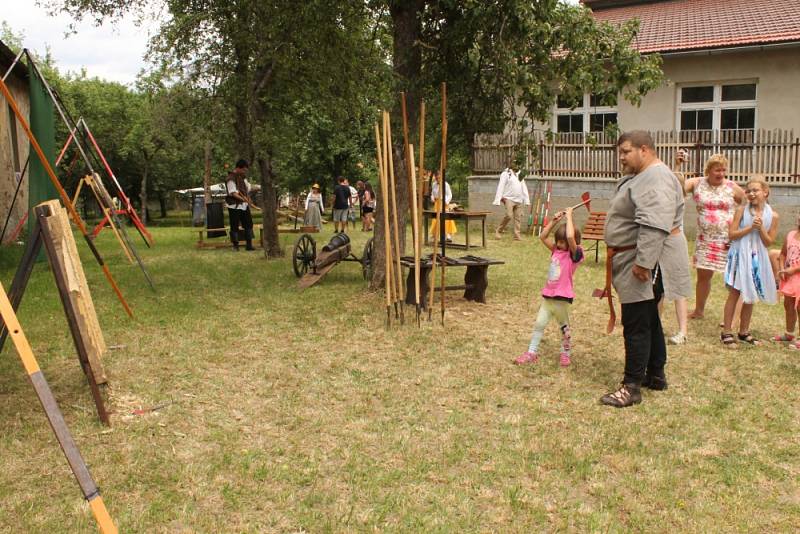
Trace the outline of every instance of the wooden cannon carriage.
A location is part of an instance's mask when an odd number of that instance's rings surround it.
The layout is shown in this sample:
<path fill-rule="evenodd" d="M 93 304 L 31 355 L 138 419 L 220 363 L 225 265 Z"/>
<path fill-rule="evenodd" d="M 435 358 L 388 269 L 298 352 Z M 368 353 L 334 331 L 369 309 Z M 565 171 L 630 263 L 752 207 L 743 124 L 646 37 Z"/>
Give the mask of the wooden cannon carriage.
<path fill-rule="evenodd" d="M 315 284 L 340 262 L 352 261 L 360 263 L 362 267 L 362 275 L 365 280 L 370 280 L 372 272 L 373 238 L 369 239 L 365 245 L 362 257 L 358 258 L 352 251 L 349 237 L 344 232 L 333 236 L 329 242 L 318 254 L 316 243 L 312 236 L 305 234 L 299 237 L 295 244 L 292 256 L 294 273 L 299 279 L 299 287 L 302 289 L 310 287 Z"/>

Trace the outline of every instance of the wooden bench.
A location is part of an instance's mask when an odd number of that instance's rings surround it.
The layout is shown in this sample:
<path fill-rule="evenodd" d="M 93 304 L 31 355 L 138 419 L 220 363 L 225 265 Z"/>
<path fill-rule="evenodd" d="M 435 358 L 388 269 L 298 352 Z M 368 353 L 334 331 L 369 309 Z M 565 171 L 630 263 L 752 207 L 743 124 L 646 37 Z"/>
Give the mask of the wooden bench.
<path fill-rule="evenodd" d="M 582 230 L 581 240 L 594 240 L 595 244 L 591 248 L 585 249 L 588 253 L 593 247 L 595 251 L 595 261 L 598 262 L 599 248 L 599 243 L 604 240 L 604 229 L 606 217 L 606 212 L 591 212 Z"/>
<path fill-rule="evenodd" d="M 229 225 L 224 227 L 216 228 L 208 228 L 202 227 L 190 229 L 193 231 L 198 232 L 198 240 L 196 246 L 198 248 L 224 248 L 232 246 L 228 238 L 230 229 Z M 254 224 L 253 229 L 254 233 L 258 231 L 259 238 L 257 243 L 254 243 L 254 246 L 261 246 L 263 242 L 263 228 L 261 224 Z M 218 236 L 210 237 L 210 239 L 216 239 L 220 237 L 225 238 L 221 241 L 217 241 L 212 243 L 205 241 L 207 234 L 212 232 L 223 232 L 223 236 Z"/>
<path fill-rule="evenodd" d="M 453 267 L 462 267 L 466 268 L 463 285 L 451 286 L 445 286 L 445 290 L 464 290 L 464 298 L 470 301 L 486 303 L 485 294 L 488 284 L 488 266 L 493 265 L 503 265 L 504 261 L 469 255 L 458 258 L 444 257 L 446 269 Z M 420 265 L 420 291 L 421 305 L 423 309 L 427 308 L 430 275 L 432 267 L 431 255 L 422 258 Z M 406 304 L 415 305 L 415 271 L 414 258 L 409 256 L 403 256 L 400 263 L 409 269 L 406 281 Z M 437 265 L 439 265 L 441 256 L 437 255 Z M 434 284 L 434 291 L 441 289 Z"/>

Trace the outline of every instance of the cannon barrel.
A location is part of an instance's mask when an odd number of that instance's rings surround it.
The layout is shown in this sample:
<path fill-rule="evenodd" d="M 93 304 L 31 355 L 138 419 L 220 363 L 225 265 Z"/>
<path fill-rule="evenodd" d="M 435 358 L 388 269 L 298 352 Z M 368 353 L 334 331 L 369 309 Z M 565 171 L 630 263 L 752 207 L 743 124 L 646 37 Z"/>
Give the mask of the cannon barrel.
<path fill-rule="evenodd" d="M 332 237 L 328 244 L 325 245 L 322 250 L 325 251 L 332 251 L 345 245 L 350 245 L 350 239 L 348 235 L 344 233 L 338 233 Z"/>
<path fill-rule="evenodd" d="M 333 236 L 327 245 L 325 245 L 316 260 L 315 267 L 318 270 L 323 267 L 332 263 L 337 263 L 347 258 L 351 252 L 351 246 L 349 237 L 344 232 Z"/>

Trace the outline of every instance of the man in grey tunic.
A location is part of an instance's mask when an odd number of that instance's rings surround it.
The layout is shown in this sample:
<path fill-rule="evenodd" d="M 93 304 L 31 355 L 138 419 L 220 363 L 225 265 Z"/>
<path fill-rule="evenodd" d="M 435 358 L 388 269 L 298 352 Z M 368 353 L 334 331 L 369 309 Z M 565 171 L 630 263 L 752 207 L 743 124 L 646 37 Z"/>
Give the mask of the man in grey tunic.
<path fill-rule="evenodd" d="M 683 192 L 679 182 L 672 172 L 657 156 L 651 136 L 646 131 L 633 131 L 622 134 L 617 143 L 620 162 L 625 174 L 618 184 L 607 215 L 604 237 L 611 257 L 612 281 L 621 302 L 625 358 L 624 379 L 619 389 L 602 397 L 600 402 L 610 406 L 625 407 L 641 403 L 641 386 L 659 390 L 666 389 L 667 385 L 664 369 L 666 362 L 666 347 L 657 305 L 663 293 L 662 270 L 669 268 L 669 237 L 680 233 L 684 208 Z"/>

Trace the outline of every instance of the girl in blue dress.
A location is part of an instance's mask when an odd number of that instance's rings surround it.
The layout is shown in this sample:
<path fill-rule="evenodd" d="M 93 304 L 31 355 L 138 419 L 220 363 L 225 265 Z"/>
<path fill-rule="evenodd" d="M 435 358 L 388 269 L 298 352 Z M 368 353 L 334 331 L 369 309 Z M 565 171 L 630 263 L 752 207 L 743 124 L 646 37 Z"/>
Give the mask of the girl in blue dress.
<path fill-rule="evenodd" d="M 750 321 L 754 302 L 760 301 L 775 305 L 777 301 L 776 281 L 771 266 L 768 249 L 777 236 L 779 217 L 767 202 L 770 187 L 763 179 L 758 178 L 749 180 L 746 189 L 747 203 L 737 208 L 729 228 L 730 248 L 728 252 L 725 276 L 725 283 L 729 291 L 724 310 L 724 323 L 721 341 L 726 347 L 735 348 L 737 341 L 732 334 L 732 324 L 737 301 L 741 295 L 742 303 L 738 341 L 754 345 L 760 342 L 750 334 Z"/>

